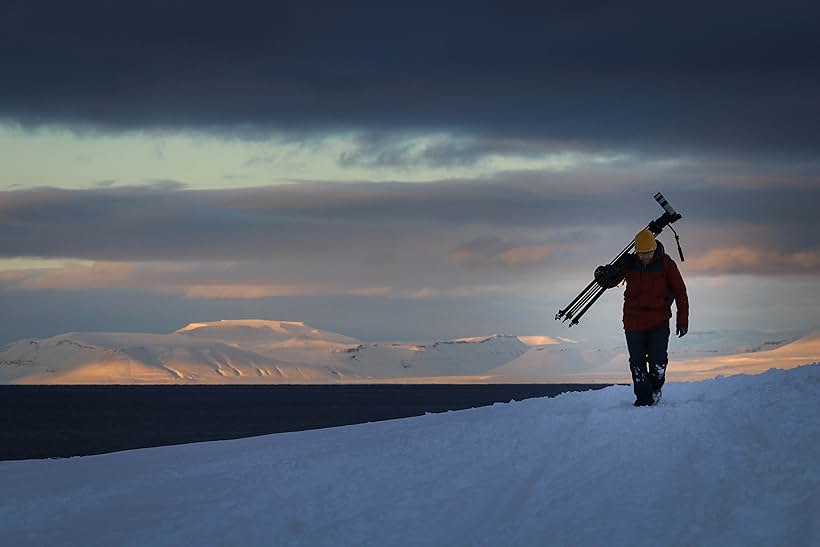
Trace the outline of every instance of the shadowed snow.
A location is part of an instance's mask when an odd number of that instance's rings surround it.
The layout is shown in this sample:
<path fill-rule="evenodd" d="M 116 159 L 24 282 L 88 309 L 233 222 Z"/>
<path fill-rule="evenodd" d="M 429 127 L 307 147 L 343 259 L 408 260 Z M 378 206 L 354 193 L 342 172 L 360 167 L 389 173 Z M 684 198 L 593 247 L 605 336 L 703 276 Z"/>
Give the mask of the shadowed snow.
<path fill-rule="evenodd" d="M 515 545 L 634 545 L 639 537 L 664 546 L 719 545 L 820 545 L 820 421 L 820 364 L 788 370 L 773 370 L 757 376 L 741 375 L 697 383 L 668 383 L 659 407 L 633 408 L 631 389 L 625 386 L 399 420 L 227 441 L 138 450 L 80 458 L 0 463 L 0 519 L 6 544 L 22 547 L 30 545 L 329 545 Z"/>

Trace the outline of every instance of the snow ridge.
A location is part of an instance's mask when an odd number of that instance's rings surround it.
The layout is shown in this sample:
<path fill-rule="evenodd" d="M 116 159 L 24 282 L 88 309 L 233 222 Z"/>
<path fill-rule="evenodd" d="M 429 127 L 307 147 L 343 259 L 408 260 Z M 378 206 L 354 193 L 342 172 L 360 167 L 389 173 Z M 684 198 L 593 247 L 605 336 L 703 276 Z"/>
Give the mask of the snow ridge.
<path fill-rule="evenodd" d="M 787 370 L 773 370 L 757 376 L 741 375 L 694 383 L 668 383 L 659 407 L 633 408 L 631 389 L 626 386 L 398 420 L 236 440 L 131 451 L 83 458 L 0 462 L 0 519 L 8 545 L 283 545 L 306 546 L 366 545 L 575 545 L 579 546 L 634 545 L 639 537 L 664 546 L 719 545 L 820 545 L 820 420 L 820 363 Z"/>

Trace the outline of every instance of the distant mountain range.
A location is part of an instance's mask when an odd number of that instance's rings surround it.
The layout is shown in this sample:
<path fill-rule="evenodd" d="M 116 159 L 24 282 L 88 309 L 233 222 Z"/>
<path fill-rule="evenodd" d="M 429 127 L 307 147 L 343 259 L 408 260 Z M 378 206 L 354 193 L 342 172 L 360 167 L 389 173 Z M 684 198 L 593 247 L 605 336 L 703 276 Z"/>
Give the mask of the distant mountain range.
<path fill-rule="evenodd" d="M 624 343 L 617 341 L 596 347 L 562 338 L 495 334 L 490 336 L 434 341 L 429 343 L 367 343 L 345 335 L 318 329 L 300 322 L 257 320 L 227 320 L 190 324 L 170 334 L 86 332 L 64 334 L 44 339 L 19 341 L 0 348 L 0 383 L 33 384 L 216 384 L 421 382 L 430 383 L 629 382 Z M 820 334 L 814 332 L 798 338 L 764 339 L 760 333 L 691 333 L 685 342 L 671 342 L 684 350 L 670 356 L 670 380 L 698 379 L 743 372 L 761 372 L 770 368 L 789 368 L 820 360 Z"/>

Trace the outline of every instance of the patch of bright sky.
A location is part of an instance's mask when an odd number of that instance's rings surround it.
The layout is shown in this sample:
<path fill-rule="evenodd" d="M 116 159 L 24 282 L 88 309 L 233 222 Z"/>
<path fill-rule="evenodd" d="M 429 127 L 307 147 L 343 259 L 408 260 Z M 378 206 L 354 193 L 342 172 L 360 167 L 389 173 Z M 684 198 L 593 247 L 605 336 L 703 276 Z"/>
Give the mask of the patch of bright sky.
<path fill-rule="evenodd" d="M 0 272 L 6 272 L 36 270 L 57 270 L 65 268 L 68 265 L 91 267 L 94 262 L 73 259 L 69 260 L 55 259 L 19 257 L 13 258 L 0 258 Z"/>
<path fill-rule="evenodd" d="M 470 144 L 470 138 L 439 134 L 407 136 L 392 141 L 403 152 L 405 161 L 399 165 L 381 165 L 376 162 L 340 162 L 342 156 L 360 153 L 360 142 L 355 134 L 335 134 L 318 138 L 289 139 L 282 136 L 266 139 L 246 139 L 205 134 L 160 132 L 131 132 L 116 134 L 93 132 L 74 132 L 66 129 L 52 128 L 31 130 L 0 123 L 0 163 L 3 167 L 0 191 L 46 186 L 65 188 L 92 188 L 153 183 L 159 181 L 177 181 L 194 188 L 220 188 L 262 186 L 297 180 L 332 181 L 430 181 L 451 178 L 474 178 L 501 171 L 522 170 L 551 170 L 562 171 L 585 165 L 614 163 L 624 160 L 623 156 L 578 153 L 570 151 L 545 150 L 543 154 L 527 150 L 525 154 L 501 150 L 497 152 L 490 149 L 473 162 L 455 162 L 451 165 L 433 165 L 420 159 L 419 152 L 430 146 Z"/>

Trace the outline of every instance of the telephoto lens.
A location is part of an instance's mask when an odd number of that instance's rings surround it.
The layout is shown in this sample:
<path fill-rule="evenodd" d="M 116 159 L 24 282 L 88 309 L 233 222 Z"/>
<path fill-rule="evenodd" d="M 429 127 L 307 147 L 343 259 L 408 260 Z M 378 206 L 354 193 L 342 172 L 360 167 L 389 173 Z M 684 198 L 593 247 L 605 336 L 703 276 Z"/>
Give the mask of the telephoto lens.
<path fill-rule="evenodd" d="M 662 194 L 659 191 L 654 197 L 654 198 L 664 210 L 676 220 L 680 218 L 680 216 L 671 206 Z"/>

